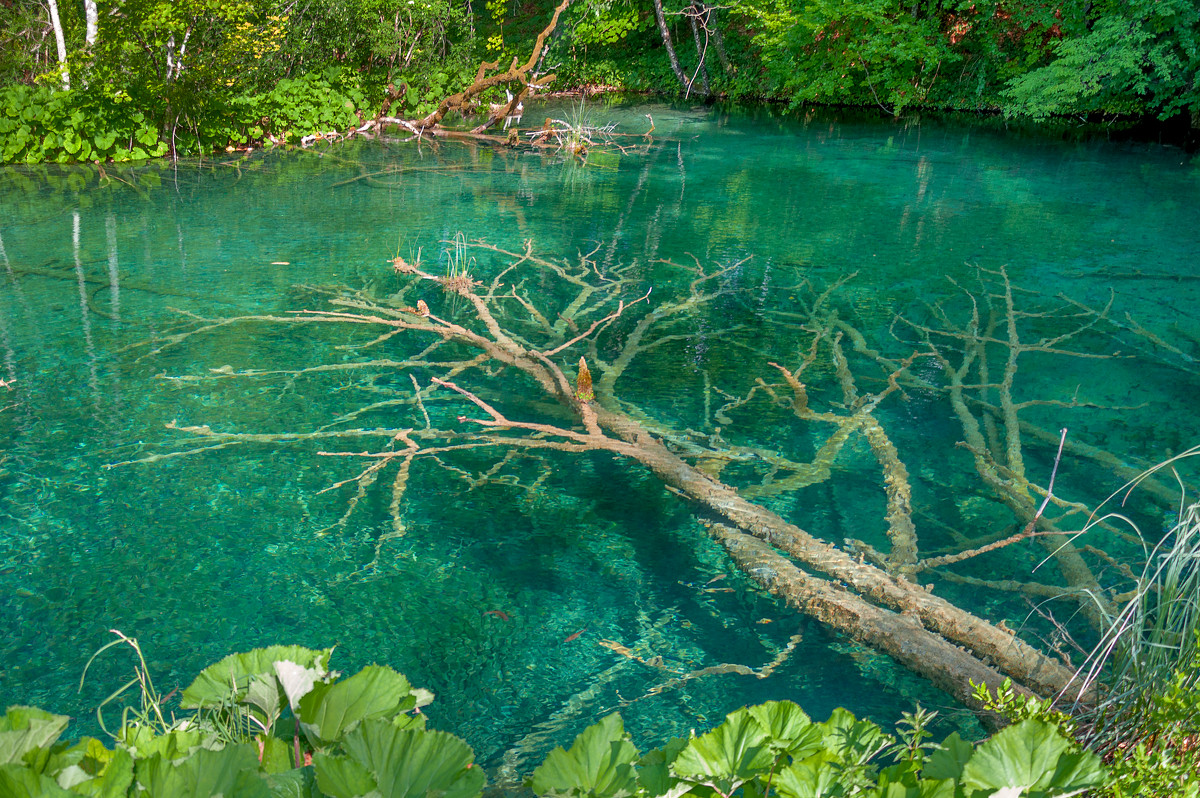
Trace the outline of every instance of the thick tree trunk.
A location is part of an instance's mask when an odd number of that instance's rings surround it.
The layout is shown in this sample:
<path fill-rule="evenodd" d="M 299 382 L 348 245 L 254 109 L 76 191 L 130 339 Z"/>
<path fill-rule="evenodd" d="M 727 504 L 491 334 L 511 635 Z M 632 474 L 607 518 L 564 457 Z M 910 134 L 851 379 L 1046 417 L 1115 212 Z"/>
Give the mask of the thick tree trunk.
<path fill-rule="evenodd" d="M 662 0 L 654 0 L 654 7 L 658 26 L 672 69 L 685 93 L 690 91 L 691 84 L 681 67 L 671 39 L 662 4 Z"/>
<path fill-rule="evenodd" d="M 64 35 L 56 0 L 48 0 L 49 14 L 55 38 L 59 65 L 62 71 L 62 84 L 64 89 L 70 89 L 70 80 L 67 62 L 67 53 Z"/>
<path fill-rule="evenodd" d="M 1004 724 L 1001 718 L 984 712 L 975 696 L 972 684 L 1000 685 L 1005 677 L 961 648 L 926 630 L 917 618 L 908 614 L 899 614 L 874 605 L 832 582 L 816 578 L 804 572 L 760 539 L 716 523 L 710 529 L 713 538 L 723 545 L 741 569 L 762 586 L 801 612 L 845 633 L 864 644 L 886 653 L 898 662 L 979 713 L 982 720 L 995 728 Z M 1018 686 L 1019 691 L 1028 695 L 1029 691 Z"/>
<path fill-rule="evenodd" d="M 609 430 L 631 445 L 620 452 L 646 465 L 665 483 L 742 530 L 774 546 L 803 563 L 839 581 L 861 595 L 916 619 L 926 628 L 952 643 L 958 644 L 1041 695 L 1051 695 L 1069 688 L 1074 673 L 1012 634 L 993 625 L 906 580 L 892 576 L 811 535 L 772 512 L 741 497 L 736 491 L 684 462 L 638 424 L 621 413 L 597 407 L 596 416 L 601 427 Z M 859 623 L 852 618 L 835 616 L 826 620 L 841 630 L 854 635 Z M 930 664 L 941 661 L 930 653 Z"/>

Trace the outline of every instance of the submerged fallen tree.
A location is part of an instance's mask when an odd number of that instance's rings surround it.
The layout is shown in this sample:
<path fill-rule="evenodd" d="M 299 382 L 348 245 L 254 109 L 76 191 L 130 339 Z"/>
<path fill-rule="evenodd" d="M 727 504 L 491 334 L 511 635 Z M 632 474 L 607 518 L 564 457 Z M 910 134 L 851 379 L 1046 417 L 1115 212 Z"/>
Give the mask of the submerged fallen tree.
<path fill-rule="evenodd" d="M 811 463 L 792 462 L 781 454 L 752 450 L 770 469 L 759 484 L 736 488 L 720 476 L 726 465 L 747 460 L 752 452 L 713 435 L 676 430 L 619 397 L 618 382 L 640 355 L 680 337 L 662 328 L 735 291 L 725 280 L 740 264 L 717 269 L 669 264 L 690 273 L 685 289 L 666 299 L 648 291 L 627 267 L 602 268 L 586 254 L 575 264 L 538 256 L 529 241 L 518 251 L 476 241 L 467 247 L 502 263 L 486 285 L 462 269 L 438 276 L 398 256 L 390 262 L 401 284 L 396 292 L 321 290 L 329 306 L 287 314 L 208 319 L 157 343 L 154 353 L 216 328 L 245 323 L 318 324 L 365 330 L 371 337 L 353 350 L 378 349 L 402 335 L 408 355 L 328 364 L 286 372 L 289 379 L 324 371 L 407 373 L 412 390 L 347 413 L 336 422 L 311 432 L 220 432 L 208 426 L 169 426 L 191 437 L 181 450 L 139 458 L 142 463 L 249 443 L 276 444 L 299 441 L 380 440 L 387 446 L 321 454 L 363 460 L 363 469 L 331 487 L 355 486 L 356 492 L 335 528 L 344 524 L 387 469 L 394 469 L 389 507 L 392 528 L 375 545 L 404 534 L 404 494 L 414 462 L 464 451 L 495 449 L 506 453 L 494 472 L 516 451 L 603 452 L 636 461 L 692 506 L 741 570 L 805 615 L 887 654 L 970 707 L 980 708 L 972 683 L 997 688 L 1010 677 L 1023 692 L 1079 698 L 1073 670 L 1061 657 L 1038 649 L 1007 628 L 969 612 L 914 581 L 924 571 L 950 576 L 949 565 L 1031 538 L 1052 540 L 1069 593 L 1096 583 L 1080 553 L 1061 541 L 1063 519 L 1087 509 L 1064 501 L 1019 473 L 1021 419 L 1012 393 L 1017 357 L 1027 351 L 1063 353 L 1060 342 L 1104 320 L 1106 309 L 1073 309 L 1071 334 L 1023 345 L 1012 286 L 1003 272 L 980 275 L 994 281 L 972 300 L 965 327 L 957 327 L 943 309 L 933 314 L 942 325 L 906 323 L 919 333 L 917 350 L 907 358 L 890 359 L 870 347 L 863 336 L 831 307 L 836 285 L 801 304 L 797 329 L 812 340 L 791 368 L 772 362 L 763 366 L 783 375 L 780 383 L 759 377 L 745 395 L 729 395 L 713 417 L 729 424 L 729 415 L 761 400 L 789 410 L 800 422 L 833 427 Z M 944 393 L 957 412 L 984 482 L 1020 521 L 1017 532 L 988 540 L 965 539 L 959 552 L 920 559 L 908 473 L 876 412 L 881 403 L 915 385 Z M 851 437 L 862 435 L 881 467 L 890 551 L 881 552 L 856 540 L 840 546 L 817 538 L 755 500 L 800 490 L 828 479 L 833 461 Z M 816 388 L 801 381 L 818 360 L 828 364 L 845 400 L 817 411 Z M 349 427 L 370 413 L 406 408 L 414 412 L 414 426 Z M 848 361 L 848 352 L 878 367 L 878 392 L 863 393 Z M 937 386 L 911 373 L 915 362 L 929 358 L 948 364 L 948 384 Z M 1005 354 L 1002 381 L 965 379 L 1001 349 Z M 434 400 L 444 406 L 452 397 L 466 409 L 451 417 L 429 412 Z M 211 378 L 260 377 L 282 373 L 224 369 Z M 978 319 L 997 300 L 990 324 Z M 448 312 L 433 313 L 439 293 Z M 1008 336 L 993 334 L 1003 324 Z M 1061 509 L 1058 519 L 1044 510 Z"/>

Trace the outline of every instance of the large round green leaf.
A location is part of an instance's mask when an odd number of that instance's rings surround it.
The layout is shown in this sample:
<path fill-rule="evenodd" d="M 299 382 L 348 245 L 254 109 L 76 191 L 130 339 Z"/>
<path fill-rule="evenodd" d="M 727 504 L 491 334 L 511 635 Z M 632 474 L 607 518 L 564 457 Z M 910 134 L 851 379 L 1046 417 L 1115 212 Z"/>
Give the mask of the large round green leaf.
<path fill-rule="evenodd" d="M 446 732 L 408 729 L 400 730 L 384 719 L 366 720 L 344 738 L 344 747 L 351 760 L 360 765 L 374 778 L 380 798 L 478 798 L 487 779 L 482 770 L 473 764 L 473 751 L 464 741 Z M 323 758 L 316 761 L 319 786 L 325 789 L 321 776 Z"/>
<path fill-rule="evenodd" d="M 53 779 L 22 766 L 7 764 L 0 766 L 0 794 L 7 798 L 73 798 L 70 793 L 60 787 Z"/>
<path fill-rule="evenodd" d="M 366 718 L 390 717 L 414 704 L 415 700 L 409 701 L 413 692 L 406 678 L 394 670 L 385 666 L 371 665 L 353 676 L 335 683 L 317 683 L 299 702 L 299 717 L 306 731 L 320 741 L 333 742 Z"/>
<path fill-rule="evenodd" d="M 675 761 L 674 770 L 677 775 L 699 783 L 711 785 L 728 795 L 742 783 L 769 769 L 775 760 L 768 745 L 768 732 L 744 707 L 729 714 L 725 722 L 708 733 L 691 740 Z"/>
<path fill-rule="evenodd" d="M 55 715 L 40 709 L 21 706 L 12 706 L 7 709 L 6 715 L 0 716 L 0 764 L 21 763 L 26 754 L 35 749 L 47 748 L 62 734 L 70 720 L 65 716 Z"/>
<path fill-rule="evenodd" d="M 203 670 L 181 695 L 181 707 L 188 709 L 196 709 L 208 706 L 219 706 L 231 700 L 241 700 L 254 677 L 267 676 L 274 680 L 276 674 L 275 663 L 288 662 L 326 672 L 332 649 L 315 650 L 297 646 L 271 646 L 228 656 Z"/>
<path fill-rule="evenodd" d="M 822 749 L 824 733 L 821 727 L 813 723 L 800 706 L 790 701 L 769 701 L 749 708 L 748 712 L 755 718 L 767 733 L 768 737 L 767 744 L 775 755 L 783 753 L 796 760 L 803 759 Z"/>
<path fill-rule="evenodd" d="M 597 723 L 587 728 L 576 738 L 569 751 L 559 747 L 550 752 L 544 763 L 533 772 L 529 786 L 539 795 L 597 798 L 622 798 L 636 793 L 638 784 L 634 766 L 639 757 L 638 749 L 628 740 L 620 714 L 612 713 Z"/>
<path fill-rule="evenodd" d="M 1090 752 L 1076 750 L 1076 744 L 1062 736 L 1053 724 L 1030 718 L 1006 728 L 979 746 L 963 769 L 961 782 L 967 790 L 979 790 L 985 795 L 1026 796 L 1033 798 L 1057 798 L 1077 794 L 1104 781 L 1105 771 L 1101 760 Z"/>
<path fill-rule="evenodd" d="M 266 783 L 259 774 L 257 755 L 250 744 L 229 746 L 219 751 L 201 749 L 180 762 L 164 758 L 160 753 L 137 764 L 137 779 L 144 792 L 139 794 L 146 798 L 211 798 L 218 796 L 245 798 L 270 798 Z"/>

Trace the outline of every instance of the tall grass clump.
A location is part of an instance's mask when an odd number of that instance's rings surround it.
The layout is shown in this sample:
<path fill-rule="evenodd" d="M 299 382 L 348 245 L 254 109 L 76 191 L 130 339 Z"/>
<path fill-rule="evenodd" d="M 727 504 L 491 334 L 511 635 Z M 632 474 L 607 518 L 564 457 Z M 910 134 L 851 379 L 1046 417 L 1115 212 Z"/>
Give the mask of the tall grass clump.
<path fill-rule="evenodd" d="M 1200 499 L 1188 496 L 1183 480 L 1175 473 L 1182 493 L 1175 522 L 1156 544 L 1148 546 L 1144 569 L 1079 673 L 1085 688 L 1081 693 L 1095 697 L 1088 705 L 1074 708 L 1078 731 L 1084 742 L 1111 761 L 1117 780 L 1112 796 L 1200 796 Z M 1123 489 L 1126 498 L 1141 480 L 1158 471 L 1173 470 L 1181 460 L 1200 454 L 1200 445 L 1156 466 Z M 1129 519 L 1111 512 L 1103 519 Z"/>

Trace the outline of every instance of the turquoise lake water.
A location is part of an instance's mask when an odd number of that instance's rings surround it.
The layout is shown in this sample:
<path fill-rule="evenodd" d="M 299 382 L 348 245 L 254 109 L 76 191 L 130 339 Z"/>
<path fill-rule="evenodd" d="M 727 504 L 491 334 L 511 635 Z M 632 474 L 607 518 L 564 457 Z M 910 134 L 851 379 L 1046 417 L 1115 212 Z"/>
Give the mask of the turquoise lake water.
<path fill-rule="evenodd" d="M 800 315 L 815 294 L 853 274 L 827 301 L 887 358 L 922 349 L 918 328 L 963 321 L 984 270 L 1007 270 L 1029 337 L 1050 340 L 1089 320 L 1061 310 L 1111 305 L 1106 318 L 1060 344 L 1096 357 L 1023 354 L 1016 395 L 1026 421 L 1140 469 L 1200 442 L 1200 167 L 1178 149 L 1098 140 L 1070 143 L 957 122 L 872 120 L 815 113 L 805 119 L 717 108 L 595 102 L 585 113 L 629 136 L 580 163 L 559 155 L 460 144 L 357 141 L 317 151 L 257 153 L 213 163 L 0 170 L 0 380 L 0 519 L 0 699 L 72 714 L 76 733 L 95 733 L 94 706 L 126 679 L 133 661 L 109 651 L 77 690 L 85 662 L 117 629 L 139 638 L 163 693 L 229 652 L 280 642 L 336 648 L 334 667 L 351 672 L 370 661 L 389 664 L 439 695 L 429 713 L 435 726 L 465 736 L 494 778 L 523 771 L 604 713 L 618 708 L 641 746 L 712 725 L 741 704 L 790 697 L 819 719 L 839 704 L 888 725 L 917 702 L 942 710 L 944 729 L 978 730 L 952 701 L 879 655 L 800 617 L 757 589 L 708 539 L 690 507 L 637 466 L 600 453 L 519 455 L 488 475 L 504 452 L 475 450 L 415 462 L 401 509 L 407 534 L 389 537 L 392 472 L 378 478 L 340 526 L 354 495 L 360 460 L 317 453 L 382 447 L 380 440 L 255 442 L 171 458 L 192 443 L 167 423 L 254 434 L 421 424 L 412 405 L 386 404 L 442 371 L 350 368 L 289 376 L 278 371 L 415 355 L 427 342 L 399 338 L 362 350 L 376 332 L 273 323 L 228 324 L 178 340 L 170 336 L 222 319 L 325 307 L 326 289 L 387 298 L 404 287 L 387 261 L 398 254 L 441 272 L 455 235 L 571 261 L 588 252 L 600 273 L 627 267 L 630 299 L 652 286 L 651 308 L 687 292 L 690 265 L 737 266 L 712 282 L 722 294 L 651 333 L 657 341 L 619 382 L 619 395 L 662 425 L 758 450 L 722 473 L 741 488 L 760 482 L 772 454 L 807 462 L 829 432 L 766 400 L 720 411 L 761 380 L 780 382 L 770 360 L 796 368 L 813 339 Z M 921 358 L 903 395 L 889 396 L 877 413 L 909 471 L 922 554 L 1002 531 L 1014 520 L 982 485 L 944 392 L 942 368 Z M 789 520 L 837 544 L 852 536 L 886 551 L 884 486 L 868 445 L 856 439 L 837 456 L 830 478 L 802 491 L 762 500 Z M 1037 638 L 1054 632 L 1023 597 L 929 576 L 938 593 Z M 1054 493 L 1093 506 L 1124 481 L 1102 460 L 1066 454 Z M 563 423 L 527 383 L 497 374 L 458 378 L 521 416 Z M 957 566 L 968 577 L 1027 579 L 1045 552 L 1029 544 Z M 805 376 L 812 404 L 836 413 L 843 394 L 825 353 Z M 768 678 L 719 673 L 678 683 L 679 674 L 725 664 L 765 666 L 798 634 L 800 643 Z M 560 310 L 568 295 L 551 275 L 525 270 L 523 290 L 538 303 Z M 1029 478 L 1045 484 L 1056 446 L 1027 432 Z M 1136 498 L 1128 509 L 1150 537 L 1158 533 L 1172 506 Z M 507 261 L 481 249 L 470 253 L 471 275 L 490 281 Z M 476 410 L 440 393 L 428 409 L 439 423 Z M 428 293 L 435 314 L 466 320 L 462 300 Z M 1112 564 L 1092 560 L 1103 584 L 1116 583 Z M 885 373 L 866 370 L 861 386 L 880 391 Z M 553 104 L 526 117 L 579 113 Z M 1113 554 L 1136 554 L 1136 547 L 1113 541 Z M 600 641 L 629 647 L 639 663 Z M 606 331 L 616 347 L 627 327 Z M 560 355 L 571 367 L 584 349 Z"/>

